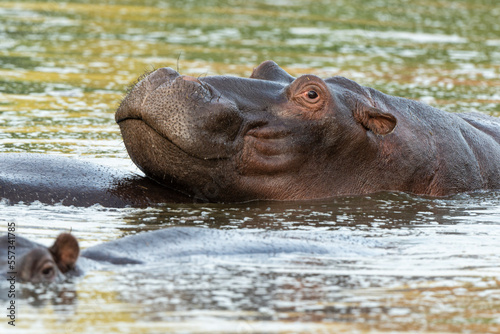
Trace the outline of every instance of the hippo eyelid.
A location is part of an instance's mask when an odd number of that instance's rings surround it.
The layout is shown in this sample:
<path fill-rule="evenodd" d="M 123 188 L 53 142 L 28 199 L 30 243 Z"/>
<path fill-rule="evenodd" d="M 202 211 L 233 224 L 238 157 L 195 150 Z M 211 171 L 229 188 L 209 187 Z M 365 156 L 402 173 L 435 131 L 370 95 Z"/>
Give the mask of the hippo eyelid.
<path fill-rule="evenodd" d="M 43 262 L 39 268 L 38 272 L 42 275 L 44 279 L 52 279 L 56 274 L 56 265 L 53 261 L 49 260 L 47 260 Z"/>
<path fill-rule="evenodd" d="M 288 86 L 292 96 L 300 95 L 302 93 L 310 91 L 308 90 L 313 90 L 317 92 L 321 96 L 327 96 L 326 92 L 328 92 L 328 88 L 324 80 L 316 76 L 312 75 L 305 75 L 296 79 L 293 83 Z"/>
<path fill-rule="evenodd" d="M 324 105 L 326 103 L 327 95 L 324 88 L 314 82 L 309 82 L 304 85 L 300 85 L 298 90 L 297 88 L 290 98 L 296 102 L 309 109 L 309 111 L 314 112 L 320 110 Z"/>
<path fill-rule="evenodd" d="M 54 268 L 52 267 L 47 267 L 42 270 L 42 274 L 46 276 L 52 276 L 52 275 L 54 272 Z"/>

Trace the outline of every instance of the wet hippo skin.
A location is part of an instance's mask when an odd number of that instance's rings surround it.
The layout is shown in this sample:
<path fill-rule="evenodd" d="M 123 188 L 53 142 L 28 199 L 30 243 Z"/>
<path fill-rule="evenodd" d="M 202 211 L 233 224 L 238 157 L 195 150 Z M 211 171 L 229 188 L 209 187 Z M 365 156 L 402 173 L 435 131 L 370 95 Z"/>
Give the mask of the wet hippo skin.
<path fill-rule="evenodd" d="M 100 269 L 112 270 L 113 266 L 153 264 L 163 264 L 185 257 L 200 256 L 217 257 L 238 257 L 239 260 L 258 257 L 259 261 L 266 257 L 272 257 L 281 254 L 331 254 L 335 255 L 348 253 L 359 254 L 379 254 L 375 247 L 377 242 L 338 233 L 326 234 L 292 231 L 250 231 L 228 230 L 188 227 L 173 227 L 160 230 L 145 232 L 90 247 L 80 252 L 78 242 L 72 234 L 64 233 L 59 235 L 52 246 L 48 248 L 20 236 L 16 236 L 16 280 L 24 282 L 53 282 L 62 280 L 67 276 L 78 276 L 89 270 Z M 9 276 L 6 260 L 9 242 L 6 235 L 0 237 L 0 277 Z"/>
<path fill-rule="evenodd" d="M 188 202 L 193 200 L 176 191 L 167 188 L 148 178 L 129 172 L 102 166 L 91 162 L 46 154 L 0 154 L 0 198 L 13 203 L 23 202 L 28 203 L 37 201 L 42 203 L 81 206 L 91 206 L 97 204 L 108 207 L 122 207 L 126 206 L 145 207 L 161 203 Z"/>
<path fill-rule="evenodd" d="M 130 157 L 150 178 L 193 196 L 200 193 L 211 201 L 239 201 L 257 199 L 299 200 L 351 194 L 366 194 L 381 191 L 400 191 L 433 196 L 440 196 L 475 190 L 500 188 L 500 119 L 480 114 L 455 114 L 442 111 L 416 101 L 390 96 L 342 77 L 323 79 L 310 74 L 294 78 L 273 62 L 267 61 L 257 67 L 250 78 L 219 76 L 195 78 L 183 76 L 169 68 L 157 69 L 135 85 L 115 114 Z"/>
<path fill-rule="evenodd" d="M 147 177 L 120 172 L 71 159 L 59 160 L 46 156 L 0 155 L 0 196 L 13 202 L 38 200 L 45 203 L 60 203 L 69 205 L 146 206 L 158 203 L 199 201 L 230 202 L 264 199 L 301 200 L 373 193 L 383 191 L 398 191 L 431 196 L 443 196 L 475 190 L 500 189 L 500 119 L 477 113 L 455 114 L 442 111 L 416 101 L 390 96 L 342 77 L 322 79 L 312 74 L 294 78 L 272 61 L 266 61 L 258 66 L 249 78 L 222 76 L 193 77 L 184 76 L 169 68 L 161 68 L 145 76 L 131 90 L 122 102 L 115 115 L 130 157 Z"/>

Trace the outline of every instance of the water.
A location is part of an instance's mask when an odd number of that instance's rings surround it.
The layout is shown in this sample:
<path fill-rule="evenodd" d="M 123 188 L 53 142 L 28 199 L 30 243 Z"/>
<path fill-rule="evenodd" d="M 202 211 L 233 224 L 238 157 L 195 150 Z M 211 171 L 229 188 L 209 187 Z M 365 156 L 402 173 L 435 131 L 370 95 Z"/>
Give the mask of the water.
<path fill-rule="evenodd" d="M 317 255 L 285 254 L 260 260 L 231 257 L 211 257 L 173 258 L 162 265 L 94 271 L 58 287 L 43 288 L 27 284 L 18 286 L 24 297 L 17 299 L 19 316 L 15 330 L 1 319 L 0 332 L 15 333 L 328 333 L 379 332 L 500 333 L 500 192 L 485 192 L 437 199 L 387 193 L 330 200 L 289 203 L 257 202 L 230 205 L 214 204 L 177 204 L 145 209 L 82 208 L 28 204 L 7 205 L 0 201 L 2 230 L 8 222 L 16 222 L 17 233 L 49 246 L 58 233 L 72 229 L 84 248 L 130 234 L 175 226 L 193 226 L 253 232 L 271 230 L 304 236 L 325 235 L 351 239 L 338 254 Z M 500 117 L 499 79 L 500 75 L 500 8 L 495 1 L 320 1 L 143 1 L 119 0 L 62 2 L 24 1 L 0 2 L 0 152 L 23 152 L 56 154 L 88 159 L 117 168 L 135 170 L 125 151 L 112 116 L 128 87 L 144 71 L 163 66 L 178 68 L 183 73 L 197 76 L 223 74 L 249 76 L 253 68 L 263 60 L 273 59 L 295 76 L 310 72 L 324 77 L 342 75 L 391 94 L 420 100 L 450 112 L 477 111 Z"/>

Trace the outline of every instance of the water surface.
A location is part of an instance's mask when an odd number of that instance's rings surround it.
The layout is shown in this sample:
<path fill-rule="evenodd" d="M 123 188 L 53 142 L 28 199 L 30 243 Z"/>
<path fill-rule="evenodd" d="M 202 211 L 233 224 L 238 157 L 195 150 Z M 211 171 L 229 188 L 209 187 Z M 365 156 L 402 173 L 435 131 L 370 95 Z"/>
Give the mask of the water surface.
<path fill-rule="evenodd" d="M 211 257 L 173 258 L 159 266 L 92 271 L 59 287 L 46 288 L 27 284 L 18 286 L 24 297 L 17 299 L 19 314 L 16 328 L 7 327 L 5 319 L 0 322 L 0 331 L 11 333 L 343 333 L 362 332 L 500 333 L 500 192 L 483 192 L 438 199 L 387 193 L 330 200 L 287 203 L 277 202 L 255 202 L 231 205 L 215 204 L 177 204 L 144 209 L 81 208 L 32 204 L 0 205 L 2 230 L 9 222 L 16 222 L 18 233 L 49 246 L 56 234 L 72 229 L 84 248 L 135 233 L 175 226 L 184 226 L 236 230 L 246 233 L 272 231 L 308 236 L 326 235 L 339 239 L 339 252 L 324 255 L 282 254 L 259 260 L 240 257 Z M 310 72 L 324 77 L 342 75 L 387 93 L 420 100 L 450 112 L 476 111 L 500 117 L 500 8 L 495 1 L 299 1 L 81 1 L 60 2 L 44 1 L 4 1 L 0 5 L 0 153 L 19 152 L 55 154 L 87 159 L 122 169 L 137 171 L 126 155 L 113 114 L 131 83 L 143 72 L 166 65 L 193 76 L 227 74 L 247 77 L 258 63 L 271 58 L 295 76 Z"/>

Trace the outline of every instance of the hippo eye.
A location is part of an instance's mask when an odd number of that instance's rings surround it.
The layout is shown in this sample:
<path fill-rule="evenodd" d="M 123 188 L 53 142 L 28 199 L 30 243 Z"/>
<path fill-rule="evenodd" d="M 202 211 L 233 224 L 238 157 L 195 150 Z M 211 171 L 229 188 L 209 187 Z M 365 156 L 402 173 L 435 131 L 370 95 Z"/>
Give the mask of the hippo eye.
<path fill-rule="evenodd" d="M 320 101 L 320 95 L 317 91 L 317 90 L 312 89 L 304 91 L 302 94 L 301 94 L 306 103 L 311 104 L 315 104 Z"/>
<path fill-rule="evenodd" d="M 45 278 L 43 279 L 52 279 L 55 275 L 56 274 L 54 266 L 50 263 L 46 263 L 40 271 L 41 275 Z"/>
<path fill-rule="evenodd" d="M 54 274 L 54 269 L 51 267 L 47 268 L 45 268 L 42 272 L 43 275 L 46 276 L 52 276 L 53 272 Z"/>
<path fill-rule="evenodd" d="M 312 100 L 314 100 L 318 98 L 319 96 L 317 92 L 313 90 L 311 90 L 307 92 L 307 97 Z"/>
<path fill-rule="evenodd" d="M 327 87 L 323 87 L 322 82 L 310 82 L 313 80 L 307 80 L 305 84 L 299 81 L 298 84 L 297 82 L 298 87 L 292 87 L 292 94 L 295 90 L 295 94 L 291 96 L 293 100 L 301 105 L 304 109 L 304 111 L 314 112 L 322 109 L 325 105 L 327 101 L 328 97 L 328 92 Z M 300 81 L 305 81 L 304 79 Z"/>

